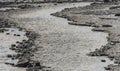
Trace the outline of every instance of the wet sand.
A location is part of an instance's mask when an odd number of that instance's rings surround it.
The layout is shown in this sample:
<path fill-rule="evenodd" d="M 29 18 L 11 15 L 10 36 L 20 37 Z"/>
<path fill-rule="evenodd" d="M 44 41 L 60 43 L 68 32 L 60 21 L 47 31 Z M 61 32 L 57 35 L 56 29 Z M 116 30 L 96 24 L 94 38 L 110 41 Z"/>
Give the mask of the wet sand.
<path fill-rule="evenodd" d="M 38 46 L 39 49 L 38 50 L 33 58 L 34 60 L 39 61 L 40 61 L 43 66 L 51 67 L 50 68 L 50 70 L 55 71 L 76 71 L 80 70 L 85 71 L 83 70 L 90 71 L 104 71 L 104 67 L 110 64 L 113 64 L 113 62 L 108 59 L 104 57 L 90 57 L 85 54 L 87 54 L 92 51 L 93 51 L 97 48 L 99 48 L 103 45 L 107 44 L 107 39 L 106 41 L 107 34 L 105 33 L 99 32 L 93 32 L 91 31 L 92 27 L 84 27 L 68 25 L 68 20 L 66 19 L 55 17 L 50 15 L 50 14 L 55 12 L 60 11 L 65 8 L 76 7 L 80 6 L 84 6 L 89 4 L 91 3 L 83 3 L 79 4 L 75 3 L 76 4 L 62 4 L 55 6 L 54 5 L 47 7 L 43 9 L 35 9 L 33 12 L 32 10 L 17 12 L 15 14 L 11 14 L 9 17 L 12 19 L 10 20 L 17 22 L 19 26 L 28 29 L 26 30 L 31 30 L 39 34 L 39 37 L 34 41 L 37 43 L 34 43 Z M 101 60 L 106 60 L 105 64 L 101 62 Z M 43 47 L 41 48 L 39 48 L 39 47 Z"/>

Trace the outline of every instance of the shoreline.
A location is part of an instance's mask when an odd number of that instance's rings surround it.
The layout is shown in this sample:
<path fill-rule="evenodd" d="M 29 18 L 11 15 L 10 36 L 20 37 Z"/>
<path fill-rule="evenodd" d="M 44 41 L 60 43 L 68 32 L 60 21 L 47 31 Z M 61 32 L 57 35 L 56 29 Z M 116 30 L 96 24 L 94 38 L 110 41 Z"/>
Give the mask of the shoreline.
<path fill-rule="evenodd" d="M 34 52 L 38 51 L 37 50 L 37 48 L 34 41 L 36 39 L 37 35 L 35 32 L 26 30 L 26 29 L 19 26 L 15 22 L 10 20 L 7 18 L 6 19 L 7 15 L 6 17 L 1 17 L 0 19 L 1 25 L 0 29 L 1 33 L 6 32 L 6 30 L 5 32 L 6 28 L 16 28 L 20 31 L 24 30 L 25 34 L 24 36 L 28 37 L 26 38 L 28 39 L 24 39 L 21 41 L 16 41 L 16 43 L 12 43 L 10 47 L 9 45 L 9 50 L 13 50 L 12 51 L 16 53 L 14 54 L 7 54 L 7 55 L 6 57 L 12 60 L 18 60 L 17 63 L 5 62 L 6 65 L 10 65 L 14 67 L 17 67 L 26 69 L 26 71 L 35 70 L 40 70 L 46 66 L 41 66 L 40 62 L 39 61 L 35 61 L 31 59 L 33 58 L 30 58 L 34 56 Z M 20 36 L 21 34 L 19 35 L 15 34 L 17 35 L 14 34 L 14 36 Z M 10 34 L 12 33 L 8 33 L 8 35 Z M 6 12 L 5 14 L 7 14 Z"/>
<path fill-rule="evenodd" d="M 5 62 L 6 65 L 10 65 L 14 67 L 23 68 L 27 71 L 32 71 L 30 70 L 34 71 L 37 70 L 41 70 L 43 69 L 44 71 L 44 68 L 48 68 L 48 69 L 51 67 L 41 66 L 41 65 L 39 61 L 31 60 L 34 59 L 30 57 L 34 57 L 34 52 L 36 52 L 38 47 L 37 45 L 35 44 L 35 40 L 39 34 L 35 33 L 36 32 L 29 30 L 29 32 L 27 28 L 20 27 L 22 26 L 17 24 L 20 24 L 15 21 L 12 21 L 10 17 L 10 14 L 17 11 L 17 12 L 22 11 L 30 10 L 34 8 L 29 8 L 27 9 L 16 9 L 14 10 L 12 9 L 0 12 L 1 15 L 2 13 L 2 17 L 0 17 L 1 20 L 4 20 L 9 23 L 15 25 L 13 26 L 21 31 L 22 30 L 24 30 L 26 34 L 25 35 L 28 39 L 29 40 L 24 40 L 21 42 L 17 41 L 16 44 L 12 44 L 10 48 L 8 48 L 16 53 L 17 54 L 8 54 L 6 57 L 12 60 L 17 60 L 19 61 L 15 64 L 10 62 Z M 43 3 L 42 7 L 35 7 L 34 6 L 35 10 L 39 8 L 41 9 L 45 7 L 44 6 L 48 5 L 46 4 L 44 5 Z M 52 3 L 53 6 L 55 4 L 53 3 Z M 8 27 L 11 28 L 12 28 L 12 26 Z M 39 47 L 39 48 L 43 48 L 41 47 Z M 1 23 L 4 24 L 6 23 Z M 49 4 L 51 5 L 51 3 Z M 6 25 L 5 26 L 6 28 Z"/>
<path fill-rule="evenodd" d="M 114 60 L 114 63 L 117 65 L 112 65 L 112 64 L 107 66 L 106 68 L 105 66 L 105 70 L 112 71 L 118 71 L 119 69 L 119 61 L 120 63 L 119 57 L 118 57 L 115 55 L 111 56 L 109 53 L 105 52 L 112 49 L 114 49 L 117 44 L 119 44 L 120 41 L 118 40 L 111 40 L 114 39 L 110 37 L 113 35 L 112 32 L 111 32 L 105 28 L 109 28 L 108 29 L 114 26 L 112 25 L 106 24 L 102 24 L 102 27 L 101 24 L 97 24 L 93 22 L 87 22 L 83 21 L 86 23 L 79 23 L 78 21 L 74 20 L 78 18 L 73 18 L 71 17 L 75 15 L 70 16 L 72 15 L 66 13 L 68 13 L 73 12 L 71 11 L 75 12 L 73 11 L 78 9 L 77 8 L 73 9 L 75 8 L 67 8 L 65 9 L 60 12 L 52 13 L 51 15 L 64 18 L 70 21 L 71 22 L 68 22 L 69 25 L 82 26 L 84 26 L 93 27 L 92 31 L 97 32 L 101 32 L 108 33 L 108 37 L 106 37 L 106 38 L 108 42 L 106 45 L 100 47 L 102 48 L 98 49 L 94 50 L 96 51 L 91 52 L 88 54 L 86 55 L 94 57 L 92 56 L 105 56 L 109 58 L 110 60 Z M 77 15 L 82 14 L 83 14 L 85 15 L 80 16 L 88 15 L 89 16 L 89 14 L 87 14 L 87 13 L 84 14 L 84 9 L 85 10 L 87 10 L 88 12 L 89 13 L 89 11 L 88 11 L 91 7 L 92 10 L 96 9 L 93 7 L 92 6 L 96 5 L 94 6 L 98 6 L 97 10 L 98 9 L 104 9 L 104 6 L 100 5 L 101 6 L 100 8 L 98 3 L 98 5 L 94 3 L 85 7 L 79 7 L 78 10 L 79 8 L 81 9 L 77 11 L 79 12 L 82 8 L 83 13 L 82 12 L 78 13 L 73 13 L 75 14 L 79 14 Z M 106 17 L 105 18 L 103 17 L 100 19 L 107 20 L 118 20 L 118 18 Z M 114 7 L 115 8 L 117 7 L 113 5 L 115 4 L 111 4 L 111 2 L 109 7 L 109 3 L 108 6 L 109 10 L 110 9 Z M 110 52 L 113 53 L 117 51 L 115 51 L 111 52 L 113 51 Z M 93 15 L 94 15 L 94 11 L 93 11 Z M 91 16 L 92 13 L 90 13 Z M 69 11 L 71 12 L 68 12 Z M 109 15 L 109 12 L 108 13 Z"/>
<path fill-rule="evenodd" d="M 33 68 L 35 71 L 36 69 L 41 69 L 41 67 L 45 67 L 45 66 L 42 66 L 40 65 L 40 62 L 37 62 L 37 61 L 32 61 L 31 60 L 26 62 L 28 62 L 28 65 L 30 65 L 30 66 L 24 66 L 26 68 L 28 67 L 28 70 L 27 71 L 29 71 L 29 69 L 31 69 L 31 67 L 33 67 L 33 65 L 35 65 L 34 67 L 37 67 L 37 68 L 35 68 L 35 69 Z M 91 23 L 87 23 L 87 24 L 81 24 L 81 26 L 93 26 L 93 27 L 98 27 L 99 25 L 93 25 L 93 22 L 92 25 L 91 25 Z M 29 41 L 31 41 L 33 43 L 33 46 L 34 46 L 34 40 L 35 40 L 35 38 L 32 39 L 31 37 L 33 37 L 34 35 L 29 36 L 29 38 L 30 40 Z M 95 28 L 95 30 L 94 31 L 102 31 L 105 32 L 104 30 L 99 29 Z M 31 34 L 35 32 L 32 31 L 32 32 L 30 32 L 28 31 L 28 33 L 31 33 Z M 71 23 L 71 22 L 69 24 L 73 24 L 75 22 L 76 23 L 76 21 L 73 22 Z M 21 66 L 21 64 L 17 65 L 19 67 Z M 78 25 L 78 24 L 74 24 L 74 25 Z M 69 18 L 69 17 L 66 17 L 66 18 Z M 28 46 L 29 46 L 29 43 L 28 43 Z M 33 50 L 33 49 L 30 49 L 30 50 Z M 24 49 L 22 49 L 23 51 Z M 36 66 L 35 64 L 37 64 Z M 37 37 L 37 36 L 34 36 Z M 24 44 L 22 45 L 23 46 Z M 23 43 L 21 42 L 21 43 Z M 34 64 L 34 63 L 36 63 Z M 65 17 L 64 17 L 65 18 Z M 70 20 L 71 21 L 71 20 Z M 106 25 L 105 25 L 106 26 Z M 108 26 L 108 25 L 107 25 Z M 18 26 L 19 27 L 19 26 Z M 36 35 L 37 35 L 37 34 Z M 36 49 L 36 48 L 35 48 Z M 17 49 L 18 50 L 18 49 Z M 20 49 L 21 50 L 21 49 Z M 94 52 L 95 53 L 95 52 Z M 29 60 L 29 59 L 28 59 Z M 9 63 L 8 63 L 9 64 Z"/>

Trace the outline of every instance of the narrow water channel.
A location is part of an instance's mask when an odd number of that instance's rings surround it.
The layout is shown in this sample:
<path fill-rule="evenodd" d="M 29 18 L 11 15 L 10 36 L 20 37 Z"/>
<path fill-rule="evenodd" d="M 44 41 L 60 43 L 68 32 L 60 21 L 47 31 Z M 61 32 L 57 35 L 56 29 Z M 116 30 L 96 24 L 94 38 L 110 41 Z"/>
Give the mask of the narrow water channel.
<path fill-rule="evenodd" d="M 89 3 L 67 3 L 63 4 L 53 5 L 48 5 L 48 6 L 41 9 L 34 10 L 30 10 L 13 14 L 11 16 L 12 19 L 15 20 L 21 24 L 25 25 L 23 27 L 30 30 L 34 31 L 39 34 L 40 34 L 40 37 L 36 40 L 36 44 L 38 44 L 38 46 L 42 46 L 44 48 L 40 48 L 35 54 L 35 55 L 34 59 L 39 61 L 45 66 L 51 67 L 51 70 L 54 71 L 105 71 L 104 68 L 106 66 L 109 64 L 113 63 L 108 59 L 104 57 L 90 57 L 85 54 L 89 53 L 91 51 L 96 50 L 94 49 L 99 48 L 103 45 L 107 44 L 107 38 L 106 40 L 107 34 L 105 33 L 99 32 L 95 32 L 91 31 L 92 27 L 86 27 L 69 25 L 68 22 L 68 20 L 63 18 L 57 17 L 50 15 L 50 14 L 55 12 L 60 11 L 65 8 L 76 7 L 81 6 L 85 6 L 91 4 Z M 101 60 L 104 59 L 107 61 L 104 63 L 102 63 Z"/>

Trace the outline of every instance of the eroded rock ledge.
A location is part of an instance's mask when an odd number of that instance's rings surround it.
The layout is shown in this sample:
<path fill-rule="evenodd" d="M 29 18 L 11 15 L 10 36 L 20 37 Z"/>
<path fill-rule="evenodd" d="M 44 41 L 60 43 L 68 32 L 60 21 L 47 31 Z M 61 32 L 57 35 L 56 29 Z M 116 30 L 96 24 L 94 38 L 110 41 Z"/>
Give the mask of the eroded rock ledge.
<path fill-rule="evenodd" d="M 14 51 L 17 53 L 15 54 L 11 55 L 13 54 L 9 54 L 5 57 L 7 57 L 13 60 L 17 60 L 19 61 L 15 64 L 10 62 L 11 63 L 7 62 L 5 64 L 14 66 L 15 67 L 21 67 L 26 69 L 26 71 L 38 71 L 44 69 L 42 68 L 46 68 L 45 66 L 41 66 L 40 62 L 38 61 L 36 61 L 32 60 L 33 55 L 34 57 L 34 52 L 38 51 L 37 50 L 37 48 L 34 42 L 35 38 L 36 40 L 37 34 L 35 32 L 31 31 L 27 31 L 27 30 L 20 27 L 17 27 L 17 24 L 13 22 L 8 20 L 9 19 L 5 19 L 1 18 L 0 21 L 0 33 L 4 33 L 5 31 L 9 31 L 5 28 L 16 28 L 16 26 L 19 30 L 20 31 L 24 30 L 25 31 L 25 35 L 23 36 L 25 36 L 29 39 L 25 40 L 27 39 L 22 40 L 22 42 L 18 41 L 14 44 L 13 43 L 9 49 Z M 19 34 L 14 34 L 14 36 L 22 36 Z M 8 36 L 10 33 L 7 33 Z"/>
<path fill-rule="evenodd" d="M 99 49 L 97 49 L 93 52 L 91 52 L 88 54 L 86 55 L 93 56 L 106 56 L 112 60 L 115 60 L 115 64 L 117 65 L 107 65 L 109 66 L 104 68 L 107 70 L 112 71 L 119 71 L 120 69 L 120 41 L 120 16 L 119 18 L 120 14 L 120 7 L 119 3 L 93 3 L 89 6 L 81 7 L 75 8 L 77 7 L 73 8 L 67 8 L 63 10 L 60 12 L 54 13 L 50 15 L 53 15 L 59 17 L 65 18 L 72 22 L 67 23 L 71 25 L 81 26 L 85 26 L 94 27 L 92 30 L 92 31 L 99 32 L 104 32 L 109 34 L 109 35 L 107 38 L 108 42 L 109 43 L 103 46 Z"/>

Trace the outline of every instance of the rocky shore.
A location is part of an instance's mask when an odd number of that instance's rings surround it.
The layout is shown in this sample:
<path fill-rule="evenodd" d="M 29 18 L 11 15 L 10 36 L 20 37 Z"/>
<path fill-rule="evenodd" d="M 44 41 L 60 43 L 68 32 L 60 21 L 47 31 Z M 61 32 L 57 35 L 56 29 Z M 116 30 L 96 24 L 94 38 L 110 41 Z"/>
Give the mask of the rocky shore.
<path fill-rule="evenodd" d="M 90 48 L 93 52 L 94 49 L 99 48 L 100 48 L 100 46 L 107 43 L 105 38 L 107 35 L 108 34 L 99 32 L 101 33 L 92 32 L 91 29 L 93 28 L 85 27 L 81 27 L 68 25 L 68 21 L 66 19 L 62 18 L 55 17 L 49 14 L 62 10 L 65 8 L 76 7 L 81 6 L 85 6 L 91 4 L 89 3 L 75 3 L 73 4 L 61 4 L 56 6 L 52 5 L 51 7 L 47 6 L 47 8 L 34 10 L 33 9 L 29 10 L 19 11 L 18 12 L 14 11 L 15 13 L 12 15 L 10 15 L 9 19 L 13 19 L 11 20 L 14 21 L 18 23 L 18 25 L 23 27 L 27 29 L 35 32 L 39 34 L 39 35 L 37 38 L 35 43 L 39 46 L 42 46 L 42 48 L 40 48 L 38 47 L 38 51 L 35 52 L 34 59 L 36 61 L 40 61 L 41 63 L 41 65 L 45 66 L 50 67 L 50 70 L 55 71 L 66 71 L 83 70 L 94 71 L 99 70 L 104 71 L 104 67 L 108 65 L 109 64 L 113 63 L 113 61 L 111 61 L 107 58 L 103 57 L 102 58 L 96 57 L 94 58 L 86 56 L 86 54 L 90 52 Z M 94 42 L 96 42 L 99 44 L 95 44 L 94 46 Z M 107 62 L 101 62 L 101 60 L 105 61 Z M 98 68 L 99 66 L 99 69 L 95 69 Z M 58 29 L 60 29 L 62 30 L 58 30 Z M 94 35 L 95 37 L 92 36 Z M 100 64 L 98 65 L 95 64 Z M 62 27 L 63 29 L 61 29 Z M 84 39 L 83 37 L 84 35 Z M 81 62 L 82 60 L 82 64 Z M 48 68 L 47 70 L 49 70 Z"/>
<path fill-rule="evenodd" d="M 16 53 L 14 54 L 7 54 L 6 57 L 10 59 L 10 60 L 14 60 L 18 61 L 14 63 L 15 62 L 13 61 L 13 64 L 12 62 L 5 62 L 6 65 L 10 65 L 14 67 L 24 68 L 27 71 L 44 71 L 44 68 L 46 69 L 45 71 L 47 71 L 47 67 L 48 69 L 51 67 L 42 66 L 39 61 L 34 60 L 34 53 L 39 50 L 36 48 L 41 48 L 43 47 L 38 47 L 35 43 L 35 41 L 37 37 L 38 34 L 33 31 L 31 31 L 19 26 L 16 22 L 10 20 L 8 17 L 9 11 L 10 13 L 16 10 L 17 11 L 19 11 L 15 9 L 23 10 L 33 8 L 40 8 L 42 5 L 43 7 L 47 4 L 31 4 L 27 3 L 29 4 L 12 4 L 2 5 L 2 7 L 0 9 L 0 15 L 1 13 L 0 22 L 0 33 L 4 33 L 2 34 L 6 33 L 6 35 L 10 35 L 11 33 L 12 32 L 8 33 L 5 32 L 9 31 L 12 28 L 17 28 L 19 32 L 20 31 L 22 31 L 26 33 L 23 36 L 27 37 L 27 39 L 23 39 L 22 41 L 15 41 L 17 42 L 10 45 L 12 46 L 8 46 L 11 48 L 8 48 L 14 52 Z M 21 37 L 20 36 L 22 35 L 20 34 L 13 34 L 13 36 Z"/>
<path fill-rule="evenodd" d="M 69 24 L 71 25 L 82 26 L 86 26 L 93 27 L 92 31 L 99 32 L 103 32 L 108 33 L 109 36 L 107 37 L 108 43 L 100 48 L 101 49 L 97 49 L 93 52 L 91 52 L 88 54 L 86 55 L 93 56 L 105 56 L 111 59 L 112 60 L 114 60 L 115 65 L 108 65 L 108 67 L 105 67 L 106 70 L 111 71 L 119 71 L 120 69 L 120 56 L 119 58 L 120 54 L 120 30 L 119 32 L 120 24 L 120 16 L 119 18 L 120 14 L 120 7 L 119 3 L 92 3 L 91 5 L 83 7 L 73 8 L 67 8 L 61 11 L 62 12 L 53 13 L 52 15 L 68 19 L 70 21 Z"/>
<path fill-rule="evenodd" d="M 120 64 L 119 57 L 119 41 L 120 43 L 119 36 L 119 22 L 120 18 L 116 16 L 119 16 L 119 4 L 117 3 L 112 3 L 104 4 L 94 3 L 89 6 L 82 7 L 76 8 L 67 8 L 59 12 L 52 14 L 52 15 L 61 17 L 66 18 L 70 21 L 69 24 L 71 25 L 84 26 L 95 27 L 91 30 L 97 32 L 104 32 L 109 34 L 109 37 L 107 37 L 108 41 L 108 44 L 104 45 L 101 49 L 96 49 L 95 51 L 88 54 L 86 55 L 93 56 L 106 56 L 112 60 L 115 60 L 116 65 L 110 65 L 107 67 L 105 67 L 106 70 L 113 71 L 119 71 L 119 62 Z M 32 57 L 34 57 L 34 53 L 38 50 L 36 45 L 34 41 L 36 38 L 38 34 L 34 33 L 36 32 L 26 30 L 26 29 L 20 27 L 19 28 L 17 24 L 8 20 L 0 19 L 5 21 L 0 23 L 2 23 L 1 28 L 1 32 L 3 32 L 7 30 L 2 27 L 8 28 L 15 27 L 17 27 L 20 31 L 24 30 L 26 32 L 25 35 L 28 39 L 26 40 L 18 41 L 14 44 L 11 45 L 10 50 L 12 50 L 16 52 L 16 55 L 7 55 L 7 57 L 13 60 L 18 60 L 18 62 L 16 64 L 7 62 L 7 63 L 4 64 L 12 65 L 12 66 L 25 68 L 28 71 L 37 71 L 41 70 L 45 68 L 49 68 L 50 67 L 41 66 L 40 62 L 38 61 L 32 60 Z M 14 36 L 21 36 L 18 34 L 14 34 Z M 101 60 L 102 62 L 106 62 L 105 60 Z M 7 33 L 8 35 L 10 34 L 8 33 Z"/>
<path fill-rule="evenodd" d="M 12 65 L 14 67 L 21 67 L 26 69 L 26 71 L 36 71 L 40 70 L 46 66 L 41 66 L 41 65 L 39 61 L 36 61 L 32 60 L 33 55 L 34 57 L 34 52 L 38 51 L 37 50 L 37 48 L 35 44 L 34 43 L 35 38 L 36 40 L 37 34 L 31 31 L 28 31 L 22 28 L 17 26 L 17 24 L 13 22 L 8 20 L 9 19 L 5 19 L 1 18 L 0 21 L 0 33 L 1 33 L 5 34 L 3 33 L 10 30 L 9 29 L 13 28 L 17 28 L 19 32 L 20 31 L 24 31 L 25 32 L 24 36 L 28 38 L 26 39 L 21 40 L 23 41 L 16 41 L 15 45 L 14 43 L 11 45 L 9 49 L 15 52 L 15 54 L 7 54 L 7 55 L 6 57 L 10 58 L 12 60 L 18 60 L 17 63 L 5 62 L 5 64 L 10 65 Z M 15 36 L 20 37 L 21 35 L 20 33 L 16 34 L 14 32 L 13 36 Z M 6 33 L 6 35 L 10 35 L 12 33 Z"/>

